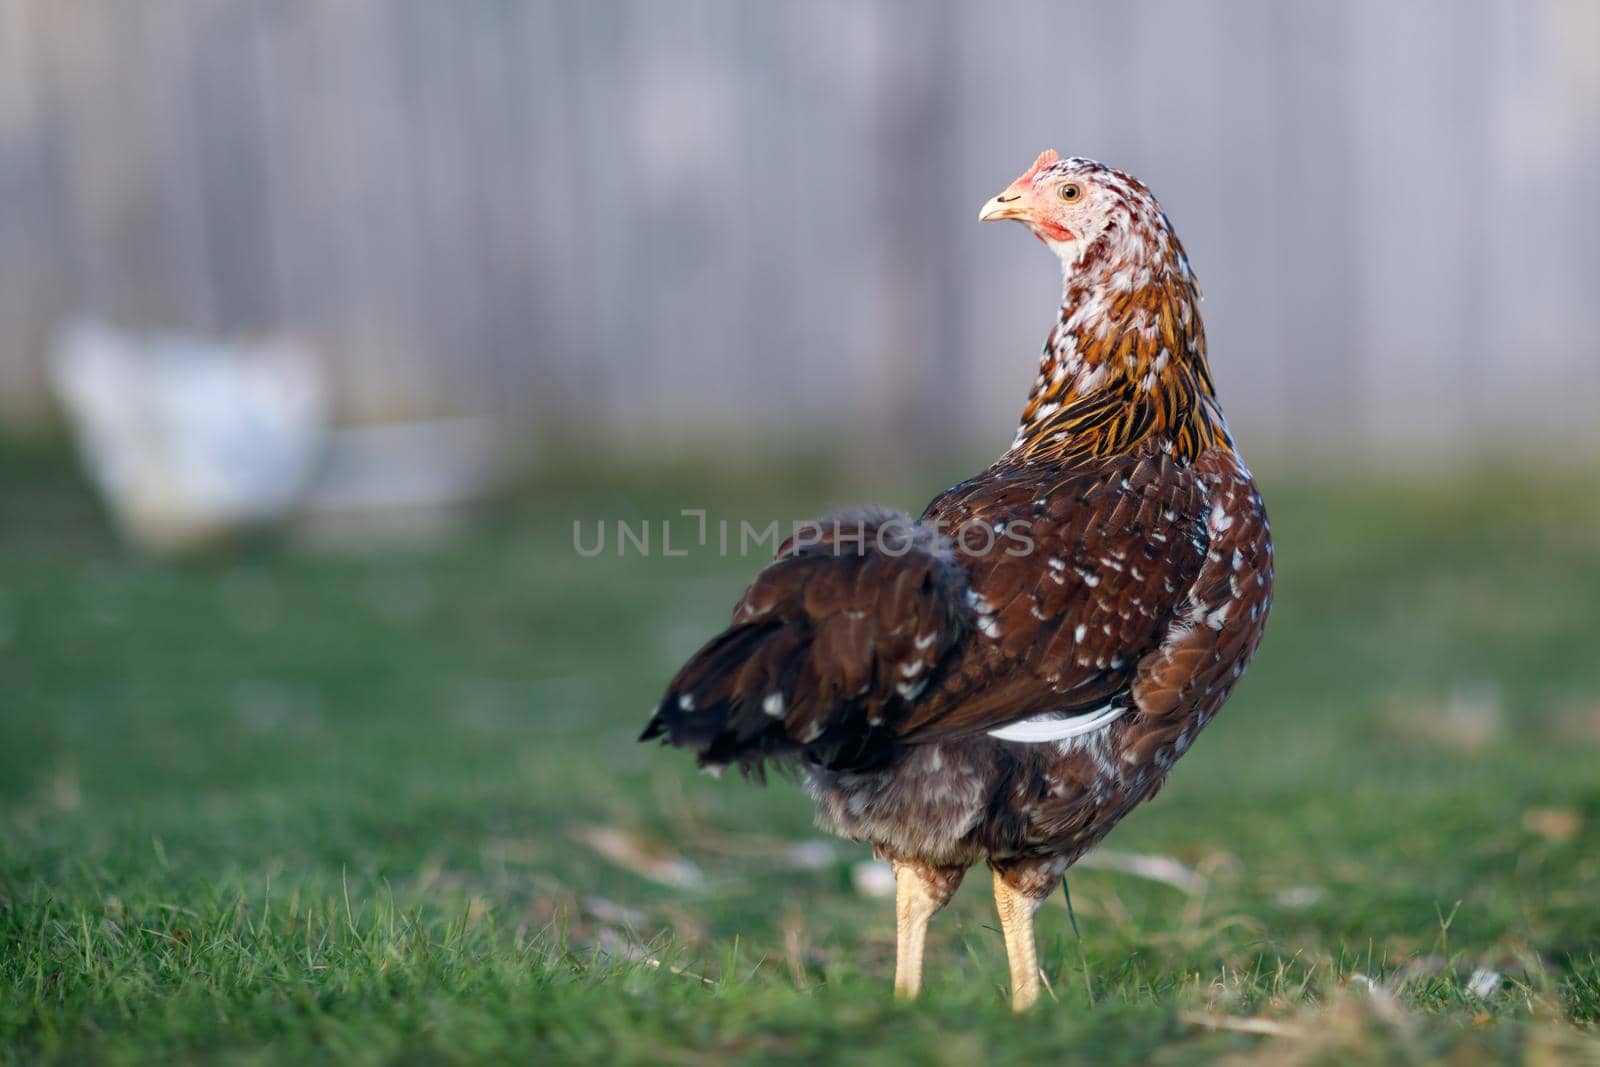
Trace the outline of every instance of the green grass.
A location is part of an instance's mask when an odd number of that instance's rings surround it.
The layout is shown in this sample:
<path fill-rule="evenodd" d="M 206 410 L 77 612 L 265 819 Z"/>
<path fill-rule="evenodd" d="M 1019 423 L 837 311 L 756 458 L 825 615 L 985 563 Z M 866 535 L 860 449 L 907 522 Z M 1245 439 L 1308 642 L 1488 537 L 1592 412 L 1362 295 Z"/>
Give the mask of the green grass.
<path fill-rule="evenodd" d="M 1383 482 L 1268 480 L 1282 570 L 1269 638 L 1239 693 L 1156 798 L 1111 835 L 1108 851 L 1171 859 L 1196 873 L 1187 888 L 1102 866 L 1072 873 L 1081 942 L 1058 901 L 1040 913 L 1041 952 L 1057 998 L 1021 1022 L 1007 1012 L 1003 953 L 981 871 L 933 927 L 926 996 L 911 1006 L 892 1001 L 893 906 L 853 887 L 863 846 L 816 847 L 809 806 L 794 787 L 703 778 L 681 754 L 633 743 L 648 706 L 677 662 L 721 623 L 756 559 L 577 557 L 572 519 L 667 517 L 683 506 L 709 506 L 713 516 L 793 519 L 859 496 L 913 507 L 962 471 L 958 464 L 891 489 L 823 474 L 547 476 L 465 538 L 431 549 L 326 555 L 260 545 L 182 565 L 144 562 L 118 547 L 62 458 L 0 453 L 0 1062 L 537 1062 L 1184 1063 L 1233 1056 L 1247 1062 L 1568 1062 L 1600 1051 L 1600 511 L 1592 478 L 1536 479 L 1524 474 Z M 1479 967 L 1501 976 L 1495 988 L 1468 988 Z"/>

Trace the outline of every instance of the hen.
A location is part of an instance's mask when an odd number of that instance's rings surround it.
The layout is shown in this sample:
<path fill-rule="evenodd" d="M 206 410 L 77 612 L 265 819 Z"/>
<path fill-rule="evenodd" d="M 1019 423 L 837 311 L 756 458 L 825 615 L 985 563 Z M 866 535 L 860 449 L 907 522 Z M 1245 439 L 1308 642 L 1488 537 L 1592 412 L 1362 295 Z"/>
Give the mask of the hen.
<path fill-rule="evenodd" d="M 1032 918 L 1068 867 L 1159 784 L 1232 691 L 1261 640 L 1272 595 L 1273 551 L 1261 497 L 1229 434 L 1208 367 L 1196 279 L 1170 223 L 1144 184 L 1094 161 L 1046 153 L 980 212 L 980 220 L 1020 220 L 1062 260 L 1065 291 L 1012 446 L 988 470 L 936 497 L 918 520 L 888 512 L 847 513 L 820 520 L 785 544 L 740 600 L 731 626 L 696 653 L 674 678 L 642 735 L 695 751 L 703 766 L 759 770 L 767 760 L 796 765 L 827 830 L 869 843 L 894 866 L 897 890 L 897 993 L 918 993 L 926 929 L 974 862 L 988 863 L 1010 964 L 1013 1006 L 1025 1010 L 1040 994 Z"/>

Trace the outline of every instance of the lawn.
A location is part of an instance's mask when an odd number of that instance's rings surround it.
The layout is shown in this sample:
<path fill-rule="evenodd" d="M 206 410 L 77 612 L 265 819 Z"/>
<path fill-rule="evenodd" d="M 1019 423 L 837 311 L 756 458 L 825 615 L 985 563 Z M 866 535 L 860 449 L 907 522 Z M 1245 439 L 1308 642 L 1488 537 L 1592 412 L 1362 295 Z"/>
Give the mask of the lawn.
<path fill-rule="evenodd" d="M 119 547 L 61 455 L 0 452 L 0 1062 L 283 1062 L 932 1063 L 1445 1062 L 1583 1062 L 1600 1056 L 1600 510 L 1593 475 L 1389 476 L 1381 483 L 1282 475 L 1265 480 L 1281 561 L 1279 591 L 1268 640 L 1237 695 L 1151 804 L 1132 815 L 1070 880 L 1080 938 L 1058 899 L 1040 914 L 1042 958 L 1054 990 L 1032 1017 L 1013 1019 L 986 876 L 974 875 L 932 930 L 924 999 L 892 1001 L 893 903 L 875 895 L 867 848 L 820 837 L 796 788 L 699 776 L 683 754 L 634 743 L 650 704 L 679 660 L 721 624 L 757 560 L 696 549 L 681 557 L 606 554 L 586 560 L 573 549 L 573 520 L 666 518 L 698 505 L 716 519 L 796 519 L 861 495 L 912 508 L 965 469 L 950 463 L 885 484 L 824 471 L 547 472 L 449 543 L 362 553 L 255 544 L 185 564 L 147 563 Z"/>

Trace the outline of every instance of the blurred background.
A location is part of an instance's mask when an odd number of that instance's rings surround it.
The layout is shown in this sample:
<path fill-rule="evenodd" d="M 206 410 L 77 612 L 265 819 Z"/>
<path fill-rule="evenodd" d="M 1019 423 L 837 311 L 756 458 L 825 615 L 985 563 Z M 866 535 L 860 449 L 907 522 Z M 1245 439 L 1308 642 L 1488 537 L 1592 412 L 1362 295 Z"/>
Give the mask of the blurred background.
<path fill-rule="evenodd" d="M 689 508 L 758 527 L 869 499 L 914 511 L 1007 446 L 1060 292 L 1057 263 L 1019 228 L 978 225 L 975 212 L 1047 147 L 1101 159 L 1145 179 L 1176 224 L 1203 285 L 1212 363 L 1230 422 L 1271 509 L 1281 570 L 1272 628 L 1229 711 L 1073 888 L 1085 939 L 1069 954 L 1064 914 L 1047 913 L 1045 955 L 1063 995 L 1139 1002 L 1124 1038 L 1170 1034 L 1169 1004 L 1298 1004 L 1361 970 L 1465 1032 L 1542 997 L 1555 1018 L 1600 1021 L 1600 660 L 1600 4 L 1585 0 L 1150 0 L 1118 4 L 925 0 L 340 0 L 0 0 L 0 991 L 0 1040 L 22 1033 L 22 1062 L 110 1049 L 138 1016 L 158 1060 L 213 1042 L 334 1033 L 355 1051 L 516 1030 L 547 998 L 499 1016 L 405 996 L 297 1001 L 323 1031 L 274 1019 L 275 983 L 443 981 L 379 916 L 478 938 L 479 960 L 523 960 L 524 934 L 560 922 L 564 945 L 626 961 L 678 945 L 694 974 L 739 973 L 779 997 L 824 979 L 842 993 L 794 1033 L 880 1035 L 869 1009 L 892 963 L 892 926 L 865 848 L 817 838 L 799 790 L 712 782 L 634 737 L 667 677 L 716 628 L 765 554 L 662 556 L 661 523 L 690 544 Z M 935 929 L 941 972 L 987 1004 L 1005 969 L 980 886 Z M 656 1063 L 652 1034 L 620 1025 L 599 979 L 568 994 L 562 1015 Z M 927 1055 L 971 1038 L 960 1012 L 926 1022 Z M 315 936 L 290 903 L 342 897 L 339 922 Z M 655 553 L 617 552 L 617 522 L 651 526 Z M 540 972 L 517 963 L 505 989 L 576 972 L 565 956 Z M 573 523 L 611 533 L 602 557 L 576 554 Z"/>
<path fill-rule="evenodd" d="M 1600 10 L 1586 0 L 1351 3 L 1206 2 L 981 4 L 857 2 L 515 3 L 3 0 L 0 32 L 0 421 L 19 434 L 57 419 L 48 366 L 64 325 L 87 316 L 121 330 L 232 339 L 290 334 L 316 357 L 336 421 L 361 423 L 492 414 L 520 441 L 620 454 L 760 439 L 783 451 L 824 439 L 904 456 L 930 448 L 992 451 L 1006 443 L 1058 293 L 1054 262 L 1014 229 L 978 226 L 975 209 L 1047 146 L 1104 160 L 1144 178 L 1176 221 L 1205 287 L 1213 360 L 1233 427 L 1257 451 L 1367 459 L 1595 445 L 1600 378 Z"/>

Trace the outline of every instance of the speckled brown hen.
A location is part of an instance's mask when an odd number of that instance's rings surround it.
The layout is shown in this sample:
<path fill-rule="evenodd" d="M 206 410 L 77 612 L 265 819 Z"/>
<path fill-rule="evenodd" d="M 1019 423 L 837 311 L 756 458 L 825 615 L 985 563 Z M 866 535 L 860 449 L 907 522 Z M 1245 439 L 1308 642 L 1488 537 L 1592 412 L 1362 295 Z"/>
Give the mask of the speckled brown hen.
<path fill-rule="evenodd" d="M 798 764 L 825 829 L 871 843 L 896 869 L 898 927 L 897 992 L 918 992 L 926 926 L 976 861 L 989 864 L 1009 958 L 1014 1007 L 1027 1008 L 1040 994 L 1032 916 L 1071 864 L 1147 797 L 1229 696 L 1261 639 L 1272 595 L 1272 548 L 1261 498 L 1227 431 L 1208 366 L 1195 277 L 1167 218 L 1141 182 L 1095 162 L 1046 152 L 979 216 L 1022 221 L 1061 258 L 1064 296 L 1012 446 L 990 469 L 935 498 L 918 520 L 884 511 L 829 516 L 785 544 L 739 602 L 730 626 L 679 671 L 643 734 L 694 750 L 703 765 L 756 768 L 769 759 Z"/>

